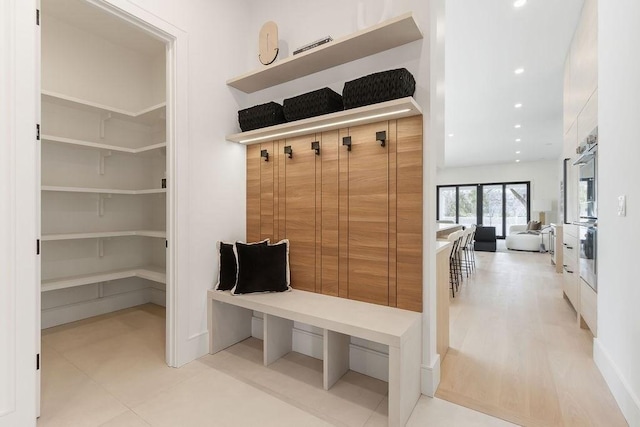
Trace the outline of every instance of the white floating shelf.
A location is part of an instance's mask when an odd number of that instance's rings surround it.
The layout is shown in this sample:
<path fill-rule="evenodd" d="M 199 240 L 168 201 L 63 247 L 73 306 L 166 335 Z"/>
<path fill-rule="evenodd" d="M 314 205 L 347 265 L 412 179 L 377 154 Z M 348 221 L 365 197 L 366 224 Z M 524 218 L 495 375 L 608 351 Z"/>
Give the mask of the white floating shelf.
<path fill-rule="evenodd" d="M 136 154 L 147 152 L 162 148 L 166 148 L 167 144 L 164 142 L 138 148 L 131 148 L 99 143 L 68 138 L 49 135 L 42 135 L 41 140 L 45 142 L 50 142 L 54 143 L 65 144 L 93 149 L 114 151 L 118 152 Z"/>
<path fill-rule="evenodd" d="M 157 238 L 166 238 L 166 231 L 142 230 L 135 230 L 133 231 L 96 232 L 76 233 L 48 234 L 42 235 L 42 241 L 51 241 L 72 240 L 81 239 L 104 238 L 115 237 L 138 236 Z"/>
<path fill-rule="evenodd" d="M 421 115 L 423 111 L 411 96 L 381 103 L 338 112 L 259 129 L 226 136 L 227 140 L 249 145 L 276 139 L 293 137 L 311 133 L 317 131 L 321 132 L 343 128 L 352 125 L 361 125 L 375 122 L 385 119 L 393 119 Z"/>
<path fill-rule="evenodd" d="M 411 12 L 397 17 L 299 54 L 276 62 L 270 65 L 228 80 L 226 84 L 247 93 L 251 93 L 356 60 L 424 38 Z"/>
<path fill-rule="evenodd" d="M 146 267 L 114 270 L 98 273 L 88 274 L 41 281 L 41 292 L 45 292 L 62 289 L 121 279 L 133 277 L 137 277 L 161 283 L 166 283 L 166 275 L 164 267 L 144 266 Z"/>
<path fill-rule="evenodd" d="M 41 191 L 58 192 L 66 192 L 87 193 L 110 194 L 117 194 L 134 195 L 145 194 L 166 193 L 168 189 L 158 189 L 136 190 L 109 189 L 91 188 L 73 187 L 55 186 L 41 186 Z"/>
<path fill-rule="evenodd" d="M 82 99 L 42 89 L 41 93 L 43 101 L 56 104 L 78 109 L 89 110 L 115 114 L 115 117 L 131 121 L 150 124 L 156 122 L 160 119 L 165 119 L 163 110 L 166 108 L 166 101 L 143 109 L 138 111 L 133 111 L 105 105 Z"/>

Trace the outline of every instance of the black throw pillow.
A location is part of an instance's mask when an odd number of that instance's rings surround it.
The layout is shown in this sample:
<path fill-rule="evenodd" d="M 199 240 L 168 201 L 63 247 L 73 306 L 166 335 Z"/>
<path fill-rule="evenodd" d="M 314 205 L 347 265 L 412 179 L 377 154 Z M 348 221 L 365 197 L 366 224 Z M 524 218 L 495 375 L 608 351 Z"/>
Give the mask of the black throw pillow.
<path fill-rule="evenodd" d="M 236 283 L 237 277 L 237 264 L 234 249 L 234 243 L 227 243 L 219 241 L 217 245 L 219 257 L 219 272 L 218 281 L 215 287 L 216 290 L 222 290 L 224 291 L 233 289 Z M 266 240 L 249 244 L 250 245 L 260 245 L 267 246 L 269 242 L 269 239 Z"/>
<path fill-rule="evenodd" d="M 289 241 L 285 239 L 273 245 L 249 245 L 237 242 L 234 247 L 238 264 L 237 282 L 232 291 L 233 295 L 260 292 L 282 292 L 290 290 L 289 252 Z"/>

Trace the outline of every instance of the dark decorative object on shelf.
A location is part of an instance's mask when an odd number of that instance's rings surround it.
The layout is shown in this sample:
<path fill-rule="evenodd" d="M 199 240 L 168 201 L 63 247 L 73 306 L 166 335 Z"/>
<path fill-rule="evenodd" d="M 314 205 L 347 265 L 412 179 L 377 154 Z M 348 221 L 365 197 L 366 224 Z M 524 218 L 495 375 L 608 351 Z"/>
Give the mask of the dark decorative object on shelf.
<path fill-rule="evenodd" d="M 415 89 L 415 79 L 408 70 L 403 68 L 371 74 L 345 83 L 343 91 L 343 101 L 345 110 L 411 96 L 413 96 Z"/>
<path fill-rule="evenodd" d="M 243 132 L 280 124 L 285 123 L 285 119 L 282 106 L 274 102 L 269 102 L 269 103 L 258 105 L 238 111 L 238 118 L 240 127 Z"/>
<path fill-rule="evenodd" d="M 342 96 L 329 88 L 323 88 L 318 90 L 307 93 L 291 98 L 285 99 L 283 103 L 284 116 L 288 122 L 317 116 L 343 110 Z"/>

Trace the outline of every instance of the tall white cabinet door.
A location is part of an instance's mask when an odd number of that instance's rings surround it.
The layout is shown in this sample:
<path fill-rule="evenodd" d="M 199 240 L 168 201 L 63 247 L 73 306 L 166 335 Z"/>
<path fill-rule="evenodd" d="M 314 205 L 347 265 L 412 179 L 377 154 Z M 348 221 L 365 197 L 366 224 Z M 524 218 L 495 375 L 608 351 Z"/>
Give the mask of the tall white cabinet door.
<path fill-rule="evenodd" d="M 38 280 L 38 257 L 36 253 L 38 183 L 36 129 L 39 92 L 36 83 L 39 68 L 36 17 L 36 0 L 0 0 L 0 100 L 0 160 L 0 377 L 0 427 L 11 426 L 36 426 L 36 343 L 39 338 L 38 311 L 35 302 L 39 297 Z"/>

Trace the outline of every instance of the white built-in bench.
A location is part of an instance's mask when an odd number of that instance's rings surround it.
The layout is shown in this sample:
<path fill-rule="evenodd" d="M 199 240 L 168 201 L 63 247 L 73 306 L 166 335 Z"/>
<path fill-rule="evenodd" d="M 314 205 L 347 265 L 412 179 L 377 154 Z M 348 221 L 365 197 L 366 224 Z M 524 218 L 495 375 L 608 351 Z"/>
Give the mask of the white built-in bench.
<path fill-rule="evenodd" d="M 297 290 L 281 293 L 232 295 L 227 291 L 208 290 L 209 353 L 214 354 L 251 336 L 252 311 L 263 312 L 264 366 L 269 365 L 292 350 L 293 321 L 323 328 L 323 383 L 325 391 L 329 389 L 349 370 L 349 348 L 351 336 L 387 345 L 389 349 L 389 426 L 404 426 L 421 394 L 420 377 L 421 349 L 421 313 Z"/>

